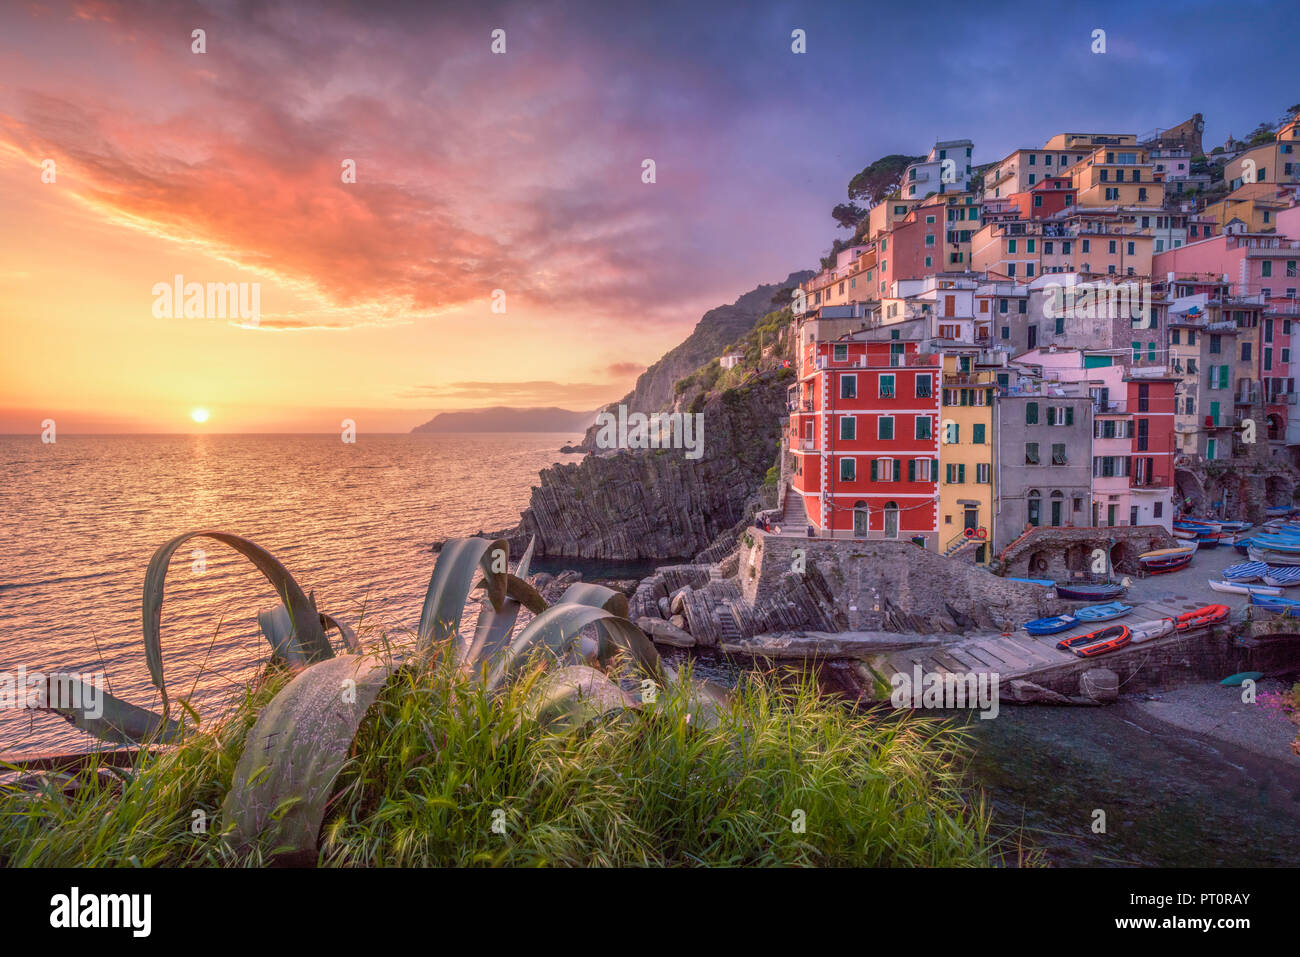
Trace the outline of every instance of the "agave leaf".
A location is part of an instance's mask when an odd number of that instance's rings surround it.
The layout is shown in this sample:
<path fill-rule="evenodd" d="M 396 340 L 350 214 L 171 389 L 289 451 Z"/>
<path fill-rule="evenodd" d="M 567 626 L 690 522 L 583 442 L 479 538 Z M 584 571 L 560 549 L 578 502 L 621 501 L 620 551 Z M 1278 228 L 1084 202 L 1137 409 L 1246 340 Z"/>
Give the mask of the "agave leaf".
<path fill-rule="evenodd" d="M 61 673 L 57 676 L 46 677 L 39 708 L 59 715 L 78 728 L 106 742 L 120 744 L 171 743 L 181 740 L 181 723 L 118 698 L 101 688 L 88 686 L 75 676 Z M 83 707 L 73 707 L 67 702 L 80 702 Z M 51 686 L 57 682 L 59 686 L 57 693 Z M 88 714 L 91 710 L 101 712 L 97 715 Z"/>
<path fill-rule="evenodd" d="M 505 598 L 499 610 L 493 607 L 490 599 L 483 599 L 472 640 L 466 641 L 457 636 L 457 659 L 462 669 L 471 673 L 484 661 L 488 660 L 508 642 L 522 607 L 526 605 L 535 615 L 546 608 L 544 599 L 526 580 L 535 543 L 534 536 L 518 563 L 515 574 L 507 576 Z M 487 581 L 480 581 L 477 587 L 488 587 Z"/>
<path fill-rule="evenodd" d="M 514 678 L 527 662 L 528 658 L 537 647 L 545 647 L 562 659 L 568 656 L 579 639 L 582 628 L 599 622 L 607 630 L 613 645 L 626 651 L 644 672 L 655 677 L 661 676 L 659 656 L 646 636 L 628 620 L 619 618 L 603 608 L 575 603 L 558 603 L 536 616 L 498 657 L 489 679 L 489 687 L 494 689 Z"/>
<path fill-rule="evenodd" d="M 327 632 L 331 629 L 337 629 L 340 633 L 343 643 L 349 652 L 356 653 L 360 652 L 360 643 L 354 630 L 339 620 L 325 613 L 321 613 L 320 618 L 323 629 Z"/>
<path fill-rule="evenodd" d="M 498 548 L 508 560 L 508 544 L 503 540 L 492 541 L 482 538 L 450 539 L 442 548 L 437 558 L 423 604 L 417 634 L 417 648 L 423 649 L 457 634 L 464 607 L 473 585 L 476 569 L 481 567 L 485 575 L 489 600 L 496 611 L 502 610 L 506 596 L 507 578 L 505 560 L 501 562 L 502 571 L 492 570 Z"/>
<path fill-rule="evenodd" d="M 271 646 L 275 657 L 284 661 L 296 670 L 306 667 L 309 663 L 293 639 L 293 626 L 287 609 L 282 604 L 261 612 L 256 616 L 260 630 Z"/>
<path fill-rule="evenodd" d="M 222 807 L 223 819 L 230 823 L 229 840 L 242 851 L 261 841 L 303 864 L 314 861 L 319 830 L 334 783 L 345 762 L 363 718 L 398 664 L 372 655 L 344 655 L 312 665 L 293 678 L 265 708 L 250 731 Z"/>
<path fill-rule="evenodd" d="M 160 632 L 165 580 L 170 560 L 177 549 L 187 541 L 197 537 L 208 537 L 226 544 L 248 558 L 270 582 L 283 603 L 296 632 L 292 639 L 306 661 L 320 661 L 331 657 L 333 653 L 325 636 L 313 598 L 308 597 L 285 567 L 269 552 L 247 539 L 215 530 L 200 530 L 179 535 L 161 546 L 152 556 L 146 574 L 143 596 L 143 625 L 146 659 L 153 682 L 162 695 L 164 717 L 169 714 L 169 703 L 163 675 Z"/>
<path fill-rule="evenodd" d="M 609 612 L 618 619 L 628 619 L 628 598 L 620 592 L 602 585 L 580 582 L 569 587 L 556 605 L 577 604 L 601 608 Z M 637 640 L 635 636 L 629 635 L 621 637 L 607 620 L 600 620 L 596 624 L 600 639 L 595 653 L 602 667 L 606 666 L 616 651 L 621 647 L 631 650 L 627 643 Z M 657 667 L 659 659 L 658 652 L 639 629 L 635 629 L 641 638 L 638 651 L 634 653 L 636 657 L 653 656 Z"/>
<path fill-rule="evenodd" d="M 574 665 L 543 675 L 532 690 L 524 712 L 535 721 L 554 730 L 579 727 L 610 712 L 639 708 L 639 702 L 598 670 L 583 665 Z"/>

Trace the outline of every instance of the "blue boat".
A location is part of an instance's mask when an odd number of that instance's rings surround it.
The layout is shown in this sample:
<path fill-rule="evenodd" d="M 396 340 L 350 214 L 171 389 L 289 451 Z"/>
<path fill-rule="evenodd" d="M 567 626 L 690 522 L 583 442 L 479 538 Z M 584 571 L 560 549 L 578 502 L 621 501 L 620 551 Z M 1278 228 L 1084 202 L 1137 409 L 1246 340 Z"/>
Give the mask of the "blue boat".
<path fill-rule="evenodd" d="M 1233 547 L 1239 554 L 1249 556 L 1249 548 L 1251 543 L 1251 539 L 1245 539 L 1234 543 Z"/>
<path fill-rule="evenodd" d="M 1300 566 L 1281 566 L 1277 567 L 1270 567 L 1263 577 L 1264 584 L 1275 587 L 1292 587 L 1300 584 Z"/>
<path fill-rule="evenodd" d="M 1250 604 L 1265 609 L 1263 610 L 1294 615 L 1300 614 L 1300 600 L 1289 599 L 1278 596 L 1261 595 L 1252 593 L 1250 597 Z"/>
<path fill-rule="evenodd" d="M 1256 548 L 1286 553 L 1300 553 L 1300 536 L 1276 535 L 1257 535 L 1252 537 L 1251 542 Z"/>
<path fill-rule="evenodd" d="M 1248 582 L 1258 580 L 1270 570 L 1268 565 L 1263 562 L 1242 562 L 1227 567 L 1222 571 L 1223 579 L 1234 582 Z"/>
<path fill-rule="evenodd" d="M 1073 615 L 1080 621 L 1090 623 L 1110 620 L 1124 616 L 1131 611 L 1132 607 L 1119 602 L 1088 606 L 1074 610 Z"/>
<path fill-rule="evenodd" d="M 1024 628 L 1030 635 L 1051 635 L 1068 629 L 1078 624 L 1078 620 L 1070 615 L 1063 615 L 1053 617 L 1037 619 L 1024 624 Z"/>
<path fill-rule="evenodd" d="M 1075 584 L 1058 582 L 1055 586 L 1058 597 L 1068 600 L 1094 601 L 1118 598 L 1126 592 L 1127 588 L 1121 583 L 1079 583 Z"/>
<path fill-rule="evenodd" d="M 1009 577 L 1005 580 L 1035 584 L 1047 587 L 1051 587 L 1055 584 L 1054 580 L 1029 578 L 1023 578 Z"/>

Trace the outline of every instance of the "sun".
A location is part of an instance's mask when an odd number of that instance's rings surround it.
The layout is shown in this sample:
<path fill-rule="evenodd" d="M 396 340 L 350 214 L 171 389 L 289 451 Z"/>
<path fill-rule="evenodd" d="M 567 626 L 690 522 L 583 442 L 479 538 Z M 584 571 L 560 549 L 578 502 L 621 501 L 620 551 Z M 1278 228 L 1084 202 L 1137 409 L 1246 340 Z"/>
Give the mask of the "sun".
<path fill-rule="evenodd" d="M 194 422 L 201 424 L 207 422 L 209 418 L 209 413 L 207 409 L 203 408 L 196 408 L 191 413 L 191 417 Z"/>

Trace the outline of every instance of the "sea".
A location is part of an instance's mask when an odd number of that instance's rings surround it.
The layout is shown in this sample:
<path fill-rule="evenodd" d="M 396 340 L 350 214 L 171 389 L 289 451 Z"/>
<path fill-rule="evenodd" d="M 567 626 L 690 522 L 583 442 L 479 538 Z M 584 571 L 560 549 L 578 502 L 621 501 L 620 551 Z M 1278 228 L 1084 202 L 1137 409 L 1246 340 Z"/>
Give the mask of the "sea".
<path fill-rule="evenodd" d="M 111 692 L 145 708 L 160 706 L 146 666 L 141 637 L 141 599 L 145 569 L 155 548 L 184 531 L 215 528 L 248 537 L 275 553 L 324 611 L 358 628 L 400 637 L 413 631 L 434 562 L 433 542 L 511 526 L 516 522 L 543 467 L 581 458 L 557 452 L 576 435 L 542 433 L 359 435 L 352 445 L 333 435 L 243 435 L 67 436 L 48 446 L 37 436 L 0 436 L 0 675 L 36 671 L 103 675 Z M 1000 833 L 1019 835 L 1004 848 L 1004 859 L 1015 864 L 1018 843 L 1055 865 L 1295 865 L 1300 844 L 1300 779 L 1281 762 L 1261 761 L 1149 724 L 1135 708 L 1005 708 L 992 722 L 953 716 L 971 734 L 970 785 L 987 797 Z M 163 659 L 169 694 L 188 697 L 203 720 L 219 718 L 268 655 L 255 615 L 278 602 L 269 585 L 243 557 L 213 540 L 196 539 L 182 547 L 171 563 L 162 618 Z M 82 751 L 98 745 L 56 716 L 20 709 L 0 709 L 0 756 Z M 649 573 L 648 565 L 582 563 L 585 577 L 632 578 Z M 1109 814 L 1107 831 L 1095 831 L 1096 810 Z M 705 672 L 724 676 L 733 665 L 714 662 Z M 543 570 L 572 566 L 561 559 Z"/>

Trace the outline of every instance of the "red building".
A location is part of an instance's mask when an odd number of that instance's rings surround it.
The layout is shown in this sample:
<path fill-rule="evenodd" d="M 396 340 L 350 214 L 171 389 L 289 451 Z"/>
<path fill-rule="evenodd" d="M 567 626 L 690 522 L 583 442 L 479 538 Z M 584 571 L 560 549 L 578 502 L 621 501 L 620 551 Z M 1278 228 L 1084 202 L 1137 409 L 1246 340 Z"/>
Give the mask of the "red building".
<path fill-rule="evenodd" d="M 791 387 L 790 446 L 795 462 L 790 494 L 800 495 L 815 533 L 837 537 L 915 540 L 934 548 L 937 536 L 939 384 L 939 356 L 919 354 L 917 342 L 869 341 L 846 336 L 840 340 L 806 342 L 801 349 L 798 381 Z"/>
<path fill-rule="evenodd" d="M 1047 218 L 1067 208 L 1076 204 L 1077 192 L 1070 177 L 1047 177 L 1027 191 L 1011 194 L 1008 198 L 1012 204 L 1019 209 L 1020 218 L 1030 220 Z"/>
<path fill-rule="evenodd" d="M 1127 394 L 1127 409 L 1131 417 L 1131 448 L 1129 478 L 1133 524 L 1164 524 L 1159 520 L 1168 515 L 1174 483 L 1176 387 L 1181 380 L 1174 376 L 1144 376 L 1126 376 Z"/>

